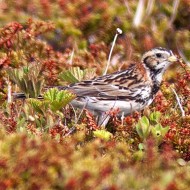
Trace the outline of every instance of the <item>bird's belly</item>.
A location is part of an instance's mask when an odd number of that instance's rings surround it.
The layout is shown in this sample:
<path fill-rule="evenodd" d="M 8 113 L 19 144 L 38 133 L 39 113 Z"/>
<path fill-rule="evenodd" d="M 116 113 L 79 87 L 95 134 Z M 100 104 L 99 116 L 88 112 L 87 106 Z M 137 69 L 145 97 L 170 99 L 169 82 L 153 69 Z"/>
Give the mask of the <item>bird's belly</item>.
<path fill-rule="evenodd" d="M 126 116 L 127 115 L 135 111 L 139 111 L 143 109 L 146 105 L 143 103 L 141 103 L 133 101 L 115 100 L 102 100 L 100 101 L 95 98 L 91 98 L 93 97 L 89 98 L 84 98 L 77 100 L 76 99 L 71 102 L 71 104 L 75 107 L 81 108 L 79 109 L 85 108 L 95 113 L 103 112 L 107 112 L 111 110 L 112 109 L 119 109 L 119 113 L 122 114 L 123 112 Z"/>

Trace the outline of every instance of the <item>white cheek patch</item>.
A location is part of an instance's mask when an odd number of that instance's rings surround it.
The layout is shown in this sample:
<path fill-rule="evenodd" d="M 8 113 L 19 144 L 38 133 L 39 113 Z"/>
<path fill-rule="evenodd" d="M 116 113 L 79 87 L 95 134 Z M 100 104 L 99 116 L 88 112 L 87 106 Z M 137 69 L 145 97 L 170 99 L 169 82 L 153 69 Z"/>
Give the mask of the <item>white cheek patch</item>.
<path fill-rule="evenodd" d="M 157 71 L 159 69 L 165 68 L 168 63 L 169 62 L 165 61 L 163 62 L 162 62 L 156 65 L 158 66 L 155 67 Z"/>
<path fill-rule="evenodd" d="M 160 70 L 162 71 L 155 76 L 156 80 L 161 83 L 162 79 L 162 77 L 167 68 L 171 65 L 171 63 L 167 61 L 165 61 L 156 66 L 156 70 Z"/>
<path fill-rule="evenodd" d="M 156 80 L 160 83 L 161 83 L 163 74 L 161 73 L 160 73 L 156 76 Z"/>

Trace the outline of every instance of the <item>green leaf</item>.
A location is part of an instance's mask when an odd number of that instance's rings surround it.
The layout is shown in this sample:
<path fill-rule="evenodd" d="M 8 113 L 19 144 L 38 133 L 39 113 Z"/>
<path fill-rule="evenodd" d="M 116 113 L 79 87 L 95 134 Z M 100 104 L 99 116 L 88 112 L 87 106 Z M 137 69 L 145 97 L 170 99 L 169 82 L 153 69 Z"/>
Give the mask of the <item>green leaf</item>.
<path fill-rule="evenodd" d="M 160 124 L 158 124 L 154 126 L 151 131 L 153 136 L 157 141 L 159 143 L 160 143 L 168 131 L 169 130 L 169 126 L 165 127 L 161 127 L 163 126 Z"/>
<path fill-rule="evenodd" d="M 78 67 L 71 67 L 70 70 L 71 74 L 79 81 L 81 81 L 84 77 L 84 71 L 82 70 Z"/>
<path fill-rule="evenodd" d="M 44 100 L 48 101 L 50 105 L 50 109 L 53 111 L 56 111 L 62 108 L 63 107 L 64 107 L 75 98 L 75 95 L 72 93 L 66 90 L 59 90 L 56 88 L 52 88 L 48 90 L 44 93 Z"/>
<path fill-rule="evenodd" d="M 24 126 L 27 125 L 26 120 L 26 118 L 22 117 L 24 118 L 18 118 L 17 125 L 17 127 L 18 129 L 24 127 L 26 129 Z"/>
<path fill-rule="evenodd" d="M 144 140 L 149 136 L 150 132 L 150 124 L 148 118 L 145 116 L 143 116 L 138 122 L 136 126 L 136 130 L 138 134 L 140 137 L 141 138 Z"/>
<path fill-rule="evenodd" d="M 162 114 L 158 111 L 151 113 L 149 117 L 150 120 L 156 123 L 158 123 L 160 119 L 161 115 Z"/>
<path fill-rule="evenodd" d="M 144 150 L 144 144 L 143 143 L 139 143 L 138 147 L 140 151 L 141 150 Z"/>
<path fill-rule="evenodd" d="M 0 101 L 3 100 L 4 100 L 5 96 L 5 94 L 1 92 L 0 93 Z"/>
<path fill-rule="evenodd" d="M 73 67 L 71 68 L 67 71 L 64 72 L 59 75 L 61 79 L 62 79 L 70 83 L 74 83 L 78 82 L 82 80 L 84 76 L 84 71 L 82 70 L 78 67 Z"/>
<path fill-rule="evenodd" d="M 26 75 L 29 71 L 29 68 L 27 67 L 23 67 L 23 71 Z"/>
<path fill-rule="evenodd" d="M 33 62 L 33 64 L 27 67 L 25 67 L 17 69 L 8 69 L 7 72 L 11 80 L 17 84 L 20 89 L 26 96 L 27 97 L 36 98 L 40 95 L 44 81 L 40 74 L 41 72 L 41 65 L 37 63 L 35 65 Z"/>
<path fill-rule="evenodd" d="M 147 117 L 145 116 L 143 116 L 140 120 L 141 125 L 144 126 L 149 126 L 149 121 Z"/>
<path fill-rule="evenodd" d="M 29 98 L 27 101 L 32 107 L 35 111 L 39 113 L 45 115 L 43 114 L 47 111 L 49 104 L 49 102 L 47 101 L 42 101 L 37 99 Z"/>
<path fill-rule="evenodd" d="M 94 68 L 90 68 L 88 69 L 82 70 L 78 67 L 73 67 L 68 70 L 60 74 L 59 76 L 61 79 L 70 83 L 75 83 L 86 79 L 93 78 L 95 75 L 95 70 Z"/>
<path fill-rule="evenodd" d="M 74 76 L 73 75 L 70 71 L 66 71 L 62 73 L 59 75 L 60 78 L 65 81 L 71 83 L 75 83 L 80 81 Z"/>

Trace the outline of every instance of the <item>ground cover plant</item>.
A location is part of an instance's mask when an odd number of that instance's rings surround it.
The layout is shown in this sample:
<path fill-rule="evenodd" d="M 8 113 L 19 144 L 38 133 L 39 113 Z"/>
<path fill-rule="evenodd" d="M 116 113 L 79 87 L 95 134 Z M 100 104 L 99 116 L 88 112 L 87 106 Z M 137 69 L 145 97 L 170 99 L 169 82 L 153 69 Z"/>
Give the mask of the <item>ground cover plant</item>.
<path fill-rule="evenodd" d="M 0 2 L 0 132 L 0 190 L 9 189 L 131 189 L 175 190 L 188 189 L 190 185 L 190 70 L 189 64 L 190 56 L 190 4 L 189 0 L 132 1 L 108 0 L 109 1 L 73 0 L 42 0 L 18 1 L 10 0 Z M 48 86 L 63 86 L 72 83 L 102 75 L 105 70 L 112 43 L 118 27 L 122 30 L 122 34 L 118 34 L 111 58 L 108 73 L 127 68 L 128 62 L 140 60 L 142 53 L 156 46 L 169 47 L 183 60 L 172 65 L 165 75 L 161 88 L 152 104 L 142 112 L 135 112 L 128 116 L 117 117 L 118 109 L 110 110 L 111 118 L 105 129 L 98 125 L 92 113 L 85 109 L 81 111 L 74 108 L 69 104 L 76 96 L 70 92 L 65 90 L 58 91 L 55 87 L 47 90 Z M 14 92 L 23 92 L 27 99 L 14 99 Z M 39 95 L 43 95 L 43 99 L 38 99 Z"/>

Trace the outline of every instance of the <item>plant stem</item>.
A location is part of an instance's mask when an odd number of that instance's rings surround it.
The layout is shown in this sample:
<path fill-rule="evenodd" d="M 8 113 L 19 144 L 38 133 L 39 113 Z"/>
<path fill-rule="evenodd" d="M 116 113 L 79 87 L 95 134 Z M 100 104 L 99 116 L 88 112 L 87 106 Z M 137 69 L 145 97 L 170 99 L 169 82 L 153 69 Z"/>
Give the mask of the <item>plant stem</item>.
<path fill-rule="evenodd" d="M 182 114 L 182 117 L 186 116 L 185 115 L 185 111 L 184 111 L 180 101 L 180 99 L 178 95 L 175 90 L 176 89 L 171 88 L 173 92 L 174 93 L 178 104 Z"/>
<path fill-rule="evenodd" d="M 103 74 L 104 75 L 106 75 L 110 64 L 112 54 L 113 50 L 113 49 L 115 45 L 116 40 L 119 34 L 122 34 L 122 30 L 119 28 L 116 29 L 116 34 L 113 41 L 111 49 L 109 55 L 107 65 L 105 70 Z"/>

